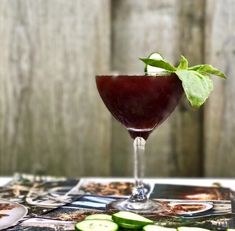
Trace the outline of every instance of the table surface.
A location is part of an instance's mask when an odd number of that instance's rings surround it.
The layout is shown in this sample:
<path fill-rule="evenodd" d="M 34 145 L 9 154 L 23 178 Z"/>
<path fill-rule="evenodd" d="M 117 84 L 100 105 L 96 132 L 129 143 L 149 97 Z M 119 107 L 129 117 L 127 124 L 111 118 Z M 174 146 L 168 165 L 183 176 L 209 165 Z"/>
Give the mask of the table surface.
<path fill-rule="evenodd" d="M 219 183 L 222 187 L 227 187 L 235 191 L 235 179 L 233 178 L 145 178 L 148 179 L 153 179 L 155 182 L 163 184 L 168 184 L 187 185 L 207 186 L 211 186 L 215 183 Z M 13 178 L 11 177 L 0 177 L 0 186 L 2 186 L 8 182 Z M 87 179 L 95 179 L 94 177 L 90 178 L 89 176 Z M 119 178 L 120 179 L 132 179 L 130 178 Z M 114 179 L 112 178 L 102 178 L 105 179 Z M 96 179 L 100 179 L 100 176 L 99 178 Z M 115 178 L 115 179 L 119 179 L 117 178 Z"/>
<path fill-rule="evenodd" d="M 164 184 L 183 185 L 208 186 L 212 186 L 216 183 L 223 187 L 229 188 L 235 191 L 235 179 L 231 178 L 146 178 L 143 180 L 150 180 L 156 182 L 154 183 Z M 43 220 L 41 216 L 40 219 L 34 218 L 29 219 L 29 220 L 24 223 L 25 226 L 31 228 L 28 230 L 34 230 L 34 227 L 44 227 L 44 226 L 48 228 L 50 224 L 54 224 L 53 222 L 55 222 L 55 226 L 56 226 L 57 222 L 63 222 L 57 224 L 61 225 L 65 225 L 68 229 L 68 227 L 72 228 L 66 230 L 73 230 L 74 228 L 74 223 L 70 221 L 70 222 L 66 223 L 63 221 L 44 220 Z M 119 181 L 127 180 L 129 181 L 133 181 L 133 178 L 115 178 L 93 177 L 85 178 L 83 177 L 82 179 L 98 180 L 103 179 L 108 181 L 112 180 Z M 9 182 L 12 178 L 13 177 L 1 177 L 0 175 L 0 186 L 3 186 Z M 226 222 L 226 227 L 230 227 L 235 228 L 234 223 L 229 224 L 230 221 L 231 220 L 233 223 L 233 218 L 231 219 L 227 223 Z"/>

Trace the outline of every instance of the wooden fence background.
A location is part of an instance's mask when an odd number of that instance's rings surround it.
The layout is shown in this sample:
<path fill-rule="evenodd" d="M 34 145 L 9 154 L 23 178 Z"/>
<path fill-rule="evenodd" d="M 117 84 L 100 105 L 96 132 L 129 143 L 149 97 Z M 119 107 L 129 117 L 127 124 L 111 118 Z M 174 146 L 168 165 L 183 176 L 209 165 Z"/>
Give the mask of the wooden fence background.
<path fill-rule="evenodd" d="M 164 176 L 211 176 L 230 177 L 235 176 L 235 30 L 235 0 L 120 0 L 0 0 L 0 175 L 8 175 L 16 172 L 27 172 L 31 173 L 42 172 L 46 174 L 74 176 L 132 176 L 132 142 L 124 128 L 113 120 L 101 101 L 95 87 L 95 74 L 108 72 L 114 70 L 121 72 L 143 72 L 143 64 L 137 60 L 153 51 L 160 51 L 174 63 L 182 53 L 189 58 L 191 64 L 210 63 L 224 70 L 229 77 L 226 81 L 214 78 L 214 91 L 204 107 L 199 110 L 191 109 L 184 98 L 170 119 L 151 135 L 147 144 L 146 165 L 146 175 L 155 177 Z"/>

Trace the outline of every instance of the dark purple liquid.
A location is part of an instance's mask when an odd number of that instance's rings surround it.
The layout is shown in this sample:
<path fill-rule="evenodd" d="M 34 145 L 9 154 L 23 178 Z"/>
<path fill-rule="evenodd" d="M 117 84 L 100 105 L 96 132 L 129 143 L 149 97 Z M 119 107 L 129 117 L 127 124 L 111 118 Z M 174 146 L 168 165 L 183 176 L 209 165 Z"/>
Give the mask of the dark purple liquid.
<path fill-rule="evenodd" d="M 121 76 L 96 76 L 96 82 L 99 93 L 104 103 L 114 117 L 127 128 L 132 138 L 136 138 L 138 136 L 142 137 L 146 140 L 155 127 L 159 125 L 172 113 L 179 101 L 183 92 L 182 86 L 181 82 L 175 74 L 164 76 L 148 76 L 144 75 L 142 76 L 138 75 L 128 76 L 123 75 Z"/>

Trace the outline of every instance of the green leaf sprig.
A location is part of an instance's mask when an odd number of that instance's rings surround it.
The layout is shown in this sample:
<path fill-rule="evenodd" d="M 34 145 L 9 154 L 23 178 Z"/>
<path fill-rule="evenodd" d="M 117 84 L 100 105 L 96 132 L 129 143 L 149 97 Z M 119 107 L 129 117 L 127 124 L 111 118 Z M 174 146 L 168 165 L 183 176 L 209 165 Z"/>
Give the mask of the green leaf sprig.
<path fill-rule="evenodd" d="M 226 79 L 227 78 L 225 74 L 211 65 L 207 64 L 202 64 L 190 67 L 189 68 L 188 60 L 183 56 L 181 56 L 178 66 L 176 67 L 171 64 L 164 59 L 163 58 L 159 59 L 152 59 L 151 55 L 147 58 L 139 58 L 146 64 L 145 69 L 146 71 L 148 65 L 154 67 L 161 68 L 164 72 L 175 73 L 182 82 L 183 89 L 188 100 L 193 107 L 200 107 L 206 100 L 213 89 L 213 83 L 211 79 L 211 75 L 215 75 L 222 78 Z M 156 54 L 160 55 L 157 52 Z"/>

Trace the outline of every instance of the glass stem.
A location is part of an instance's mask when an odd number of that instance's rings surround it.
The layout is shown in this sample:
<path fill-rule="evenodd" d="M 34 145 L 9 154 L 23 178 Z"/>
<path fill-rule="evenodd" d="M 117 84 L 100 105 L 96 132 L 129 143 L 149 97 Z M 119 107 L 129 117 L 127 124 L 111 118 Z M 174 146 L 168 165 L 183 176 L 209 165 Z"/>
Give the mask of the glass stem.
<path fill-rule="evenodd" d="M 133 143 L 134 151 L 134 173 L 135 185 L 132 191 L 132 194 L 130 198 L 128 199 L 132 202 L 145 202 L 147 199 L 146 193 L 142 179 L 144 175 L 144 170 L 145 162 L 144 164 L 145 149 L 145 145 L 146 141 L 141 137 L 136 137 Z"/>

